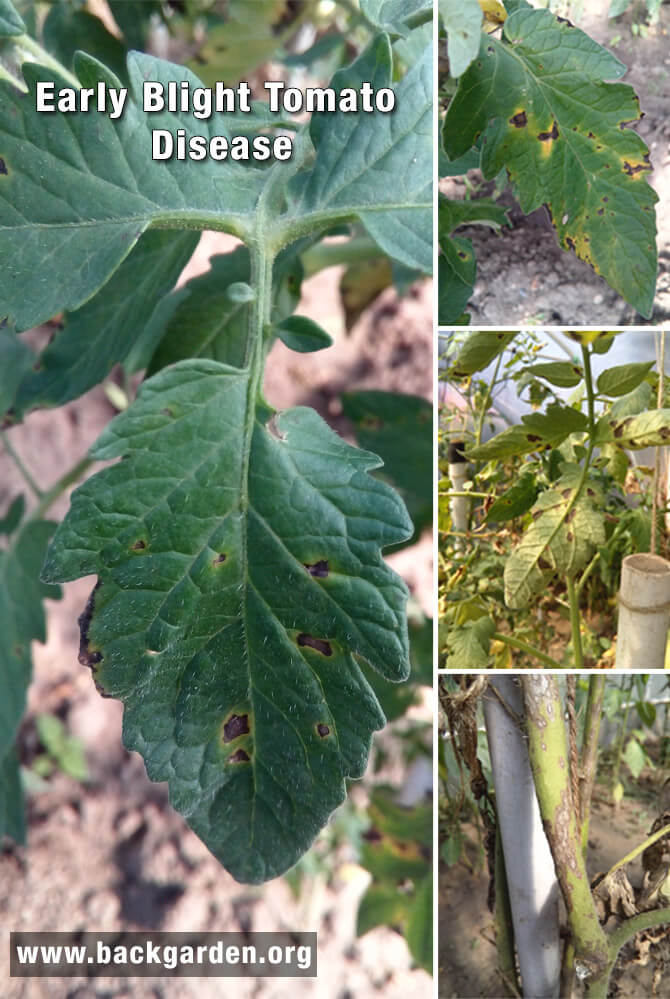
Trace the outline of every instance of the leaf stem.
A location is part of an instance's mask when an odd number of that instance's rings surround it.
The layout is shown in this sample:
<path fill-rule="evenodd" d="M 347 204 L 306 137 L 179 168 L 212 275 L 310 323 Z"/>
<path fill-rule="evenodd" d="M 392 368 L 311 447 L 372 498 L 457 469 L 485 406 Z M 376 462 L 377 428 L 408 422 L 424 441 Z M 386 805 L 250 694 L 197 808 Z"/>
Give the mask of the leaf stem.
<path fill-rule="evenodd" d="M 44 494 L 41 488 L 37 484 L 18 453 L 10 442 L 8 434 L 4 431 L 0 431 L 0 437 L 6 452 L 15 465 L 30 490 L 39 501 Z"/>
<path fill-rule="evenodd" d="M 28 88 L 23 81 L 16 77 L 4 66 L 0 63 L 0 79 L 6 80 L 23 93 L 28 93 Z"/>
<path fill-rule="evenodd" d="M 32 512 L 29 518 L 31 520 L 38 520 L 42 518 L 56 499 L 71 485 L 78 480 L 93 462 L 92 458 L 87 454 L 76 463 L 48 490 L 43 493 L 38 504 Z"/>
<path fill-rule="evenodd" d="M 301 256 L 304 273 L 304 278 L 308 278 L 321 271 L 332 266 L 347 265 L 367 260 L 384 255 L 375 242 L 369 237 L 365 235 L 357 235 L 347 241 L 329 242 L 321 242 L 307 249 Z"/>
<path fill-rule="evenodd" d="M 581 639 L 581 624 L 579 606 L 579 598 L 573 577 L 568 575 L 567 580 L 567 586 L 570 608 L 570 616 L 574 661 L 574 667 L 584 667 L 582 644 Z"/>
<path fill-rule="evenodd" d="M 560 669 L 562 668 L 560 664 L 549 656 L 525 642 L 502 633 L 497 632 L 491 637 L 511 647 L 524 652 L 543 664 L 553 668 Z"/>
<path fill-rule="evenodd" d="M 55 71 L 61 75 L 64 79 L 78 90 L 81 88 L 81 84 L 77 77 L 72 73 L 60 62 L 53 57 L 36 41 L 26 34 L 12 38 L 14 45 L 31 55 L 34 61 L 47 68 Z"/>

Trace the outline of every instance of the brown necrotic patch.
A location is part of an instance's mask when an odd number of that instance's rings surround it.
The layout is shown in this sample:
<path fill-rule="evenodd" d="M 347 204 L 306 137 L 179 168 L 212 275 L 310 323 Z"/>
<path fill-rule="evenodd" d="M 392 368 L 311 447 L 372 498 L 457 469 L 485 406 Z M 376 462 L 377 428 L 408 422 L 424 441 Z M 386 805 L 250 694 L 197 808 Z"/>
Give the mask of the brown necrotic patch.
<path fill-rule="evenodd" d="M 250 761 L 250 757 L 246 751 L 242 749 L 238 749 L 230 756 L 228 762 L 233 763 L 241 763 Z"/>
<path fill-rule="evenodd" d="M 226 560 L 227 556 L 225 553 L 218 553 L 212 561 L 212 565 L 216 567 L 217 566 L 222 564 Z"/>
<path fill-rule="evenodd" d="M 645 155 L 643 162 L 634 165 L 627 161 L 624 161 L 623 168 L 624 172 L 629 176 L 633 176 L 640 172 L 651 170 L 651 166 L 648 160 L 648 155 Z"/>
<path fill-rule="evenodd" d="M 559 131 L 558 126 L 556 120 L 553 121 L 552 130 L 544 132 L 538 134 L 538 140 L 543 142 L 548 141 L 553 141 L 559 137 Z"/>
<path fill-rule="evenodd" d="M 297 636 L 297 644 L 302 647 L 308 647 L 312 648 L 326 656 L 332 656 L 332 648 L 329 642 L 323 639 L 316 638 L 310 635 L 302 633 Z"/>
<path fill-rule="evenodd" d="M 228 743 L 244 734 L 248 734 L 250 730 L 248 718 L 248 714 L 237 714 L 233 713 L 223 726 L 223 742 Z"/>
<path fill-rule="evenodd" d="M 311 576 L 317 578 L 326 578 L 329 574 L 329 564 L 327 560 L 323 559 L 311 564 L 304 564 L 304 567 Z"/>
<path fill-rule="evenodd" d="M 148 543 L 143 539 L 138 539 L 131 545 L 131 550 L 136 551 L 140 551 L 146 549 Z"/>
<path fill-rule="evenodd" d="M 319 723 L 316 727 L 318 735 L 323 738 L 324 738 L 330 734 L 330 730 L 329 726 L 323 723 Z"/>
<path fill-rule="evenodd" d="M 524 128 L 527 124 L 527 116 L 526 112 L 522 110 L 514 115 L 509 119 L 509 123 L 516 128 Z"/>
<path fill-rule="evenodd" d="M 8 174 L 8 170 L 5 162 L 3 158 L 0 158 L 0 175 L 6 175 Z"/>
<path fill-rule="evenodd" d="M 80 634 L 80 642 L 78 660 L 81 664 L 92 668 L 102 660 L 102 653 L 98 650 L 91 649 L 89 641 L 89 629 L 95 607 L 95 596 L 97 591 L 100 586 L 100 581 L 98 580 L 88 599 L 84 610 L 78 619 Z"/>

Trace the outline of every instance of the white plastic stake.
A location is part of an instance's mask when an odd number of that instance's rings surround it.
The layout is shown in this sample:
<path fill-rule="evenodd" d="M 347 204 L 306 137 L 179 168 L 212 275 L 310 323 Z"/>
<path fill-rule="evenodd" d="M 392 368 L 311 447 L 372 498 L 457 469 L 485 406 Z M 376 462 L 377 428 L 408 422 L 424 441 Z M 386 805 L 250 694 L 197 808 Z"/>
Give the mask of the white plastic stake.
<path fill-rule="evenodd" d="M 451 442 L 448 448 L 448 475 L 453 491 L 462 493 L 469 479 L 469 466 L 463 454 L 463 442 Z M 465 534 L 468 529 L 470 499 L 465 496 L 452 496 L 450 502 L 450 510 L 453 530 Z M 462 546 L 463 540 L 457 538 L 457 546 Z"/>
<path fill-rule="evenodd" d="M 634 554 L 623 559 L 619 600 L 616 668 L 646 671 L 664 668 L 670 615 L 670 562 L 660 556 L 648 554 Z"/>
<path fill-rule="evenodd" d="M 558 907 L 559 891 L 552 857 L 542 824 L 524 736 L 517 723 L 489 688 L 482 699 L 496 793 L 496 804 L 503 849 L 516 946 L 521 974 L 523 995 L 527 999 L 556 999 L 560 989 L 560 952 Z M 490 681 L 517 718 L 523 718 L 523 704 L 520 686 L 515 677 L 491 677 Z"/>

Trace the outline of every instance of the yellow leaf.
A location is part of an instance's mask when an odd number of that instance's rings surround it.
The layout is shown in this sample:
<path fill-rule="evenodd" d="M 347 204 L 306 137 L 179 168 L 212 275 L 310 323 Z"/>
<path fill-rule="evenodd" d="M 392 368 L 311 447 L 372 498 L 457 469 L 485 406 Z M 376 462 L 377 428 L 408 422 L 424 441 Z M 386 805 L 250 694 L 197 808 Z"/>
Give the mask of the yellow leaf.
<path fill-rule="evenodd" d="M 507 13 L 502 3 L 498 0 L 479 0 L 479 4 L 484 14 L 484 19 L 487 24 L 493 26 L 489 30 L 493 30 L 501 25 L 507 19 Z"/>

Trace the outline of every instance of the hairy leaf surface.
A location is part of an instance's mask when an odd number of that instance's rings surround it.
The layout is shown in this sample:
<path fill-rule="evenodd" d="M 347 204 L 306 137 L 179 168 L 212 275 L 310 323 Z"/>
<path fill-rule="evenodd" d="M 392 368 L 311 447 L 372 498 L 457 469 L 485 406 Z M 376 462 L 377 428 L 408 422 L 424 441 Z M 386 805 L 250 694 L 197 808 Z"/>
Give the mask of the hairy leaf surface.
<path fill-rule="evenodd" d="M 554 575 L 573 576 L 583 568 L 594 553 L 597 546 L 605 543 L 604 521 L 599 505 L 603 499 L 596 487 L 589 482 L 576 499 L 582 470 L 574 465 L 548 490 L 542 493 L 533 507 L 533 522 L 509 558 L 504 570 L 505 600 L 509 608 L 516 609 L 524 607 L 540 592 L 546 589 Z"/>
<path fill-rule="evenodd" d="M 299 858 L 345 794 L 345 779 L 363 774 L 372 732 L 385 722 L 378 704 L 357 663 L 358 656 L 390 681 L 407 677 L 406 587 L 380 558 L 380 549 L 404 539 L 412 529 L 401 499 L 385 484 L 367 474 L 380 460 L 341 441 L 312 410 L 296 409 L 276 417 L 276 435 L 257 421 L 247 455 L 240 444 L 250 411 L 248 373 L 205 359 L 173 364 L 145 382 L 135 403 L 111 423 L 92 450 L 96 459 L 126 458 L 92 477 L 74 493 L 70 511 L 56 533 L 43 570 L 48 581 L 96 573 L 99 579 L 82 619 L 81 660 L 91 666 L 103 691 L 124 701 L 124 743 L 143 754 L 150 778 L 169 781 L 172 803 L 236 879 L 256 883 L 281 874 Z"/>
<path fill-rule="evenodd" d="M 644 177 L 649 167 L 647 147 L 635 132 L 622 126 L 640 118 L 639 105 L 631 86 L 603 81 L 620 78 L 626 67 L 576 27 L 560 22 L 547 10 L 518 9 L 505 20 L 502 41 L 484 35 L 478 56 L 460 79 L 459 89 L 448 110 L 444 127 L 445 149 L 451 159 L 461 155 L 485 132 L 481 165 L 486 178 L 492 178 L 505 166 L 518 190 L 522 208 L 527 213 L 547 203 L 562 247 L 573 250 L 644 316 L 651 314 L 656 282 L 656 234 L 654 204 L 658 198 Z"/>

